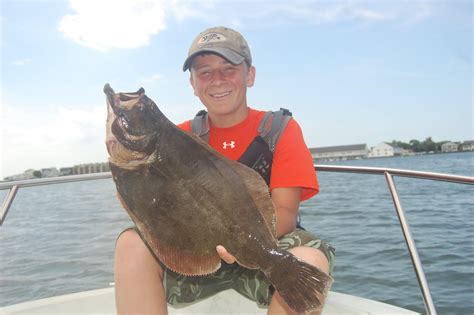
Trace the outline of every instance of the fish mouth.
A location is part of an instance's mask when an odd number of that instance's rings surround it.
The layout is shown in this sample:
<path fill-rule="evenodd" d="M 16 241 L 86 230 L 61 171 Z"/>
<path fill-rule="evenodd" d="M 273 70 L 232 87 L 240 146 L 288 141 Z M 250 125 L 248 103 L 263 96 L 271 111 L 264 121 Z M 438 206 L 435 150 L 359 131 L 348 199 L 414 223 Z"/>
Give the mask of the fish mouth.
<path fill-rule="evenodd" d="M 150 126 L 153 121 L 145 102 L 141 101 L 144 94 L 144 89 L 142 88 L 133 93 L 115 93 L 108 83 L 104 87 L 104 91 L 107 101 L 106 142 L 107 150 L 110 156 L 109 161 L 124 168 L 133 169 L 144 163 L 154 150 L 156 136 Z"/>
<path fill-rule="evenodd" d="M 136 113 L 138 106 L 138 112 L 142 111 L 142 116 L 145 109 L 141 99 L 145 94 L 144 88 L 140 88 L 137 92 L 131 93 L 115 93 L 108 83 L 104 87 L 104 91 L 107 97 L 108 110 L 110 110 L 114 113 L 120 127 L 125 134 L 136 136 L 144 135 L 145 131 L 140 126 L 140 119 L 139 114 Z"/>
<path fill-rule="evenodd" d="M 109 103 L 114 111 L 119 109 L 130 110 L 136 105 L 138 100 L 145 94 L 144 88 L 140 88 L 137 92 L 120 93 L 116 93 L 108 83 L 106 83 L 103 90 L 107 97 L 108 105 Z"/>
<path fill-rule="evenodd" d="M 128 149 L 121 141 L 120 142 L 112 131 L 112 127 L 117 120 L 117 117 L 114 112 L 111 106 L 108 104 L 108 112 L 106 125 L 107 125 L 105 145 L 109 154 L 109 162 L 119 166 L 126 169 L 135 169 L 146 161 L 147 156 L 144 152 L 139 152 Z M 123 136 L 132 138 L 135 137 L 126 133 L 123 133 Z"/>
<path fill-rule="evenodd" d="M 124 169 L 134 170 L 138 168 L 147 163 L 149 159 L 149 155 L 145 153 L 141 152 L 133 151 L 128 149 L 124 146 L 114 137 L 108 137 L 106 140 L 106 144 L 107 150 L 109 154 L 109 162 L 114 164 Z"/>

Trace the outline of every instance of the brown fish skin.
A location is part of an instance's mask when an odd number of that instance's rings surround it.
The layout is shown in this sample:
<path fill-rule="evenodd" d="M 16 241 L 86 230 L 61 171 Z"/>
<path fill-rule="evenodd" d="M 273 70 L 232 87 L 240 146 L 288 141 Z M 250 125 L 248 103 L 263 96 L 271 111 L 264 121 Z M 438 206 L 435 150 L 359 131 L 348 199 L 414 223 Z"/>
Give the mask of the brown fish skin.
<path fill-rule="evenodd" d="M 107 135 L 106 142 L 110 157 L 110 166 L 120 201 L 136 225 L 141 235 L 156 257 L 169 268 L 179 273 L 189 275 L 203 275 L 215 272 L 220 267 L 221 261 L 216 251 L 216 245 L 223 245 L 243 267 L 261 269 L 289 306 L 300 314 L 320 309 L 333 279 L 315 267 L 301 261 L 288 252 L 278 249 L 274 226 L 275 221 L 273 205 L 265 182 L 256 172 L 237 162 L 224 157 L 198 138 L 179 129 L 163 115 L 154 102 L 145 95 L 143 88 L 135 93 L 115 93 L 108 84 L 104 88 L 108 105 Z"/>

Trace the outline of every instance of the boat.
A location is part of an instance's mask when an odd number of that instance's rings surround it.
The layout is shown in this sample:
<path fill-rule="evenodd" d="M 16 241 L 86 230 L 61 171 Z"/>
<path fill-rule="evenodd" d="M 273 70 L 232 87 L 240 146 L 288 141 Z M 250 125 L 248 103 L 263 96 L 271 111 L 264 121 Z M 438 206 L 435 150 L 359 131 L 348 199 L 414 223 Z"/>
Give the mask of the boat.
<path fill-rule="evenodd" d="M 385 176 L 407 247 L 421 291 L 426 314 L 436 314 L 436 310 L 417 250 L 393 179 L 394 176 L 424 179 L 474 185 L 474 177 L 446 174 L 397 169 L 369 167 L 326 165 L 313 165 L 318 172 L 339 172 L 380 175 Z M 105 288 L 57 296 L 0 307 L 0 314 L 8 315 L 19 314 L 116 314 L 114 288 L 110 286 Z M 257 307 L 255 303 L 241 296 L 233 290 L 227 290 L 207 299 L 182 308 L 169 307 L 169 314 L 266 314 L 266 309 Z M 330 291 L 322 314 L 328 315 L 343 314 L 351 315 L 366 314 L 419 314 L 408 309 L 356 296 Z M 97 173 L 7 182 L 0 182 L 0 190 L 8 190 L 0 212 L 0 226 L 2 225 L 19 189 L 25 187 L 104 179 L 111 178 L 111 173 Z"/>

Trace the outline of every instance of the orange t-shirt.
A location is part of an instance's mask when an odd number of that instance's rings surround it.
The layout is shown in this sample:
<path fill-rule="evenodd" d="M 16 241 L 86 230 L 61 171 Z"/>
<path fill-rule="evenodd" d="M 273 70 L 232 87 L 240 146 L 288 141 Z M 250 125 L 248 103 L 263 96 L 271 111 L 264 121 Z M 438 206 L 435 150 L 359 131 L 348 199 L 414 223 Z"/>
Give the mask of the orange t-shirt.
<path fill-rule="evenodd" d="M 273 159 L 270 182 L 270 191 L 275 188 L 280 187 L 302 187 L 301 201 L 306 200 L 319 193 L 319 186 L 313 164 L 313 160 L 311 154 L 304 141 L 301 129 L 295 120 L 291 119 L 280 138 L 276 146 Z M 266 111 L 260 111 L 249 108 L 247 119 L 236 125 L 228 128 L 220 128 L 213 126 L 210 122 L 209 143 L 212 147 L 225 156 L 233 160 L 238 160 L 258 134 L 258 126 Z M 187 121 L 177 126 L 183 130 L 191 132 L 191 121 Z"/>

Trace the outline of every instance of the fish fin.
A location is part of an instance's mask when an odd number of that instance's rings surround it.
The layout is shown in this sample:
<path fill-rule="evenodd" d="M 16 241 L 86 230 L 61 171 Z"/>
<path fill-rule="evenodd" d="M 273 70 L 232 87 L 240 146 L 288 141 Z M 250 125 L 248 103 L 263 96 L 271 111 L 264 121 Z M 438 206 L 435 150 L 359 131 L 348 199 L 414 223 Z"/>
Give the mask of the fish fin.
<path fill-rule="evenodd" d="M 289 307 L 299 314 L 304 314 L 320 310 L 322 309 L 325 299 L 333 282 L 333 278 L 318 268 L 303 261 L 297 258 L 288 252 L 284 253 L 281 257 L 280 255 L 277 261 L 273 260 L 273 265 L 266 270 L 263 270 L 269 280 Z"/>
<path fill-rule="evenodd" d="M 271 233 L 276 241 L 276 221 L 274 205 L 271 199 L 267 184 L 261 176 L 257 172 L 241 163 L 233 161 L 230 161 L 231 167 L 239 174 L 247 188 L 249 194 L 253 200 L 264 219 L 266 223 L 269 228 Z"/>
<path fill-rule="evenodd" d="M 214 254 L 199 256 L 191 252 L 187 252 L 171 247 L 163 246 L 159 243 L 157 243 L 155 248 L 157 253 L 158 259 L 168 268 L 178 273 L 189 276 L 200 276 L 212 274 L 218 270 L 221 266 L 221 258 L 216 254 Z"/>
<path fill-rule="evenodd" d="M 150 250 L 153 252 L 154 256 L 168 268 L 180 274 L 191 276 L 199 276 L 211 274 L 217 271 L 221 265 L 221 260 L 216 251 L 207 255 L 197 255 L 191 251 L 181 250 L 171 245 L 168 246 L 156 238 L 151 232 L 151 230 L 145 227 L 141 223 L 137 221 L 136 226 Z"/>
<path fill-rule="evenodd" d="M 134 213 L 129 207 L 120 194 L 119 192 L 117 196 L 122 205 L 125 209 L 136 226 L 141 237 L 157 260 L 161 262 L 168 268 L 180 274 L 191 276 L 199 276 L 211 274 L 217 271 L 221 265 L 221 260 L 214 248 L 209 250 L 209 254 L 205 255 L 197 255 L 191 251 L 181 250 L 171 245 L 167 246 L 166 243 L 160 241 L 153 235 L 152 230 L 145 225 L 143 221 L 138 219 Z"/>

